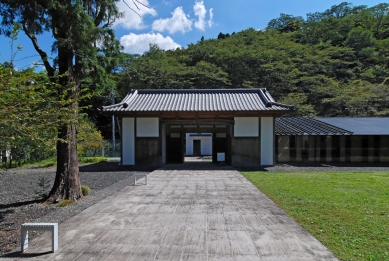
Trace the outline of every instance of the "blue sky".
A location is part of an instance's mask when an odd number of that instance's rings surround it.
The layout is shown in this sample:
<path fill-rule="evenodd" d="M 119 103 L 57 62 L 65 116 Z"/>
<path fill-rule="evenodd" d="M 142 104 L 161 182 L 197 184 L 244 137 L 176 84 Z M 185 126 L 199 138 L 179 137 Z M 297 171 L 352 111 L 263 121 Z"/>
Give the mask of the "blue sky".
<path fill-rule="evenodd" d="M 264 29 L 271 19 L 279 17 L 280 13 L 284 13 L 305 18 L 307 13 L 318 11 L 322 12 L 334 5 L 340 4 L 342 1 L 329 0 L 325 1 L 313 0 L 246 0 L 242 1 L 222 0 L 146 0 L 139 0 L 151 8 L 146 8 L 138 4 L 140 10 L 136 9 L 131 0 L 125 0 L 129 5 L 139 13 L 141 17 L 136 14 L 122 1 L 118 3 L 119 9 L 125 13 L 125 18 L 115 22 L 114 27 L 117 37 L 124 47 L 124 51 L 130 53 L 142 53 L 148 49 L 149 43 L 156 43 L 163 49 L 174 49 L 178 47 L 186 47 L 191 43 L 195 43 L 200 40 L 203 35 L 205 39 L 216 38 L 220 32 L 227 33 L 238 32 L 248 28 Z M 16 66 L 23 69 L 40 60 L 28 38 L 21 32 L 15 46 L 19 44 L 24 47 L 16 56 Z M 11 56 L 10 45 L 10 40 L 0 35 L 0 62 L 9 61 Z M 38 37 L 40 45 L 49 54 L 53 38 L 48 34 Z M 369 7 L 385 2 L 381 0 L 355 0 L 351 2 L 355 5 L 365 5 Z"/>

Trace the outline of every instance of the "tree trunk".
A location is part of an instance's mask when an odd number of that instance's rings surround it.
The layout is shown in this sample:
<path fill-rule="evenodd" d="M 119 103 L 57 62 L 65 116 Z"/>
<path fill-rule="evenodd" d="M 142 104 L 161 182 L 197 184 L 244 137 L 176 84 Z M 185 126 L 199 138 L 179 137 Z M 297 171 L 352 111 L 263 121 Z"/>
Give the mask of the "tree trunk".
<path fill-rule="evenodd" d="M 67 77 L 60 77 L 60 85 L 68 90 L 67 98 L 72 100 L 70 106 L 73 116 L 69 124 L 59 129 L 57 145 L 57 170 L 54 185 L 49 194 L 48 202 L 55 202 L 66 199 L 69 200 L 76 200 L 82 197 L 81 187 L 78 163 L 77 144 L 77 133 L 76 129 L 78 120 L 78 98 L 79 86 L 78 81 L 74 74 L 73 67 L 73 51 L 65 48 L 58 48 L 58 62 L 60 75 L 64 75 L 67 74 Z"/>
<path fill-rule="evenodd" d="M 48 202 L 56 202 L 65 199 L 72 200 L 76 200 L 82 197 L 80 178 L 78 164 L 77 146 L 76 139 L 76 126 L 73 125 L 69 126 L 65 126 L 59 130 L 59 139 L 63 139 L 67 142 L 57 141 L 57 168 L 55 180 L 53 187 L 50 192 Z"/>

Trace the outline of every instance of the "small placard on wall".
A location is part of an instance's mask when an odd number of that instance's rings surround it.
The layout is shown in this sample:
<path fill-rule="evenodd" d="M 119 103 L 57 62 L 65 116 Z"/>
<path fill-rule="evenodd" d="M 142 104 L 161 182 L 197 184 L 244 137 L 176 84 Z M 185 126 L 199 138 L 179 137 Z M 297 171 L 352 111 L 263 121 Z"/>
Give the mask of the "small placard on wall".
<path fill-rule="evenodd" d="M 148 118 L 136 118 L 136 123 L 137 137 L 159 137 L 159 118 L 155 117 L 150 117 Z"/>
<path fill-rule="evenodd" d="M 170 138 L 180 138 L 181 134 L 180 136 L 180 133 L 170 133 Z"/>

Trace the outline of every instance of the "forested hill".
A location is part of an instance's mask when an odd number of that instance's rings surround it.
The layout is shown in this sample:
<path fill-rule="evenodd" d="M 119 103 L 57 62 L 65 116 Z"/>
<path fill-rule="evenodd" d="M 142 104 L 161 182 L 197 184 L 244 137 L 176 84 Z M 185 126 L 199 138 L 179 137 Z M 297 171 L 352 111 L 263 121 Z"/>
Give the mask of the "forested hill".
<path fill-rule="evenodd" d="M 297 115 L 338 116 L 389 116 L 389 4 L 385 3 L 369 8 L 365 6 L 354 6 L 349 3 L 342 3 L 322 12 L 310 13 L 306 19 L 285 14 L 269 22 L 265 30 L 247 29 L 231 35 L 220 33 L 217 39 L 202 39 L 186 48 L 172 51 L 164 51 L 155 46 L 150 46 L 150 50 L 142 55 L 126 55 L 126 59 L 118 76 L 118 91 L 123 95 L 131 89 L 154 88 L 250 88 L 266 87 L 278 102 L 298 105 Z"/>

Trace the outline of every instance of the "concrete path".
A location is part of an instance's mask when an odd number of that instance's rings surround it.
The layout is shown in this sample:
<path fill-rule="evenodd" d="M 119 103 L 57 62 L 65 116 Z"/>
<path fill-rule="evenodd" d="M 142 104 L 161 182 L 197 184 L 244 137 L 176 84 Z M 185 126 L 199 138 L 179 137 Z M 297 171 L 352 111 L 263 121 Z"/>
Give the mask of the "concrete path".
<path fill-rule="evenodd" d="M 191 170 L 193 166 L 185 165 L 167 166 L 149 174 L 149 185 L 143 185 L 144 179 L 139 181 L 138 185 L 126 187 L 59 225 L 59 249 L 56 253 L 37 256 L 32 260 L 176 260 L 220 261 L 225 260 L 246 261 L 289 260 L 338 260 L 333 254 L 234 169 L 227 167 L 215 167 L 210 164 L 196 165 L 197 170 Z M 30 242 L 37 244 L 43 235 Z"/>

